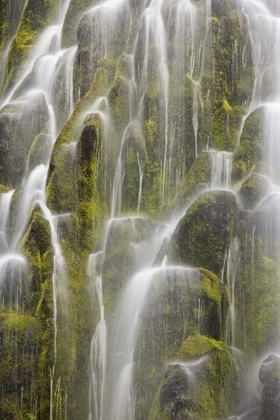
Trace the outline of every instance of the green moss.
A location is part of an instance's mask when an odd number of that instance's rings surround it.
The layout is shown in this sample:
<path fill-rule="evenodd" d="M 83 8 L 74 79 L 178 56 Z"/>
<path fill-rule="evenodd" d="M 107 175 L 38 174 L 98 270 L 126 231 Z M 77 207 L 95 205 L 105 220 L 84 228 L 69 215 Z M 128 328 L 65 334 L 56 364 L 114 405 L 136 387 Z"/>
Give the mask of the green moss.
<path fill-rule="evenodd" d="M 7 92 L 15 83 L 20 74 L 23 69 L 25 64 L 40 33 L 45 26 L 46 22 L 51 23 L 58 10 L 59 6 L 58 2 L 55 0 L 50 0 L 46 1 L 42 0 L 27 0 L 24 9 L 18 30 L 10 48 L 6 67 L 6 71 L 4 88 L 4 92 Z"/>
<path fill-rule="evenodd" d="M 68 48 L 76 44 L 77 40 L 77 33 L 79 22 L 83 14 L 89 7 L 93 7 L 97 0 L 71 0 L 67 12 L 63 26 L 61 44 L 62 48 Z"/>
<path fill-rule="evenodd" d="M 219 276 L 223 268 L 225 255 L 228 251 L 231 241 L 237 213 L 237 204 L 235 196 L 231 193 L 222 191 L 215 191 L 201 194 L 188 210 L 177 226 L 173 235 L 171 243 L 171 257 L 173 261 L 194 266 L 205 267 Z"/>
<path fill-rule="evenodd" d="M 180 362 L 171 364 L 166 370 L 165 374 L 159 387 L 148 418 L 150 420 L 162 420 L 163 412 L 166 419 L 172 419 L 175 412 L 178 418 L 209 420 L 225 419 L 229 415 L 230 409 L 235 405 L 234 380 L 235 376 L 233 359 L 226 344 L 201 335 L 195 335 L 189 337 L 183 344 L 178 354 Z M 194 359 L 199 366 L 194 370 L 195 380 L 192 380 L 192 375 L 185 373 L 183 363 L 189 363 L 189 370 L 193 369 L 190 361 Z"/>
<path fill-rule="evenodd" d="M 242 119 L 246 112 L 240 105 L 250 98 L 254 84 L 254 74 L 252 60 L 250 53 L 251 49 L 247 25 L 242 14 L 227 2 L 218 5 L 218 0 L 213 4 L 212 13 L 216 15 L 212 22 L 212 85 L 211 89 L 212 103 L 212 129 L 213 141 L 212 145 L 219 150 L 234 150 L 238 137 Z M 243 61 L 239 58 L 243 56 Z M 244 50 L 247 52 L 243 55 Z"/>
<path fill-rule="evenodd" d="M 263 116 L 263 111 L 261 107 L 252 113 L 246 118 L 242 132 L 240 143 L 239 147 L 235 150 L 234 155 L 234 169 L 239 161 L 238 166 L 242 165 L 242 169 L 241 173 L 234 174 L 234 180 L 239 181 L 244 174 L 244 173 L 249 174 L 253 167 L 255 165 L 261 162 L 261 160 L 263 153 L 263 149 L 261 141 L 262 135 L 261 129 Z"/>
<path fill-rule="evenodd" d="M 11 418 L 20 420 L 22 416 L 33 411 L 31 402 L 35 394 L 34 386 L 36 381 L 33 377 L 34 372 L 36 372 L 36 353 L 38 326 L 37 320 L 28 313 L 20 314 L 16 311 L 10 310 L 2 311 L 0 323 L 0 371 L 2 388 L 5 393 L 5 398 L 0 400 L 0 414 L 2 418 Z M 33 387 L 26 387 L 24 394 L 21 390 L 28 383 L 32 383 L 33 380 Z"/>
<path fill-rule="evenodd" d="M 233 163 L 232 174 L 231 178 L 233 183 L 234 184 L 245 178 L 246 173 L 246 167 L 245 163 L 241 160 L 235 160 Z"/>
<path fill-rule="evenodd" d="M 221 339 L 224 335 L 229 303 L 228 291 L 215 275 L 205 270 L 190 270 L 178 268 L 162 270 L 154 274 L 153 282 L 149 291 L 149 298 L 141 316 L 141 323 L 134 355 L 135 364 L 134 385 L 137 397 L 135 418 L 140 420 L 148 417 L 148 413 L 152 405 L 152 401 L 158 387 L 166 365 L 171 360 L 175 358 L 185 339 L 190 335 L 198 333 Z"/>
<path fill-rule="evenodd" d="M 85 97 L 77 104 L 73 113 L 69 120 L 67 121 L 58 137 L 54 147 L 54 153 L 63 145 L 77 140 L 77 136 L 79 136 L 81 127 L 80 117 L 86 114 L 89 110 L 92 105 L 98 98 L 103 96 L 106 94 L 108 87 L 107 70 L 101 67 L 95 73 L 93 82 L 89 91 Z"/>
<path fill-rule="evenodd" d="M 50 210 L 58 213 L 67 212 L 74 212 L 76 209 L 76 182 L 73 176 L 76 172 L 76 162 L 75 155 L 72 148 L 66 145 L 61 147 L 59 151 L 55 155 L 53 160 L 50 165 L 52 173 L 47 186 L 47 194 L 48 206 Z"/>
<path fill-rule="evenodd" d="M 50 151 L 52 145 L 51 136 L 50 136 L 46 134 L 39 134 L 34 140 L 29 151 L 28 159 L 27 164 L 27 169 L 29 173 L 37 166 L 40 164 L 46 164 L 49 156 L 51 152 L 51 149 Z"/>
<path fill-rule="evenodd" d="M 28 100 L 32 99 L 29 107 L 24 107 L 19 103 L 9 106 L 4 107 L 1 111 L 0 116 L 0 137 L 5 140 L 1 141 L 0 146 L 0 178 L 2 183 L 15 188 L 20 184 L 26 168 L 26 162 L 31 145 L 35 137 L 43 132 L 47 132 L 48 112 L 46 101 L 43 93 L 38 92 L 29 95 Z M 23 96 L 20 101 L 27 100 Z M 21 141 L 16 140 L 21 139 Z"/>
<path fill-rule="evenodd" d="M 194 195 L 198 193 L 209 185 L 211 174 L 212 167 L 211 162 L 209 158 L 209 154 L 201 151 L 185 176 L 179 187 L 179 191 L 177 196 L 171 203 L 164 211 L 164 213 L 168 211 L 169 213 L 170 208 L 174 211 L 181 210 L 185 205 L 191 201 Z"/>
<path fill-rule="evenodd" d="M 49 223 L 42 217 L 37 209 L 35 209 L 31 217 L 31 223 L 23 239 L 21 245 L 23 253 L 27 258 L 29 262 L 29 271 L 28 280 L 29 284 L 28 291 L 28 295 L 24 297 L 26 306 L 31 308 L 34 313 L 38 301 L 40 300 L 41 290 L 42 284 L 46 281 L 51 281 L 52 277 L 52 271 L 53 267 L 52 260 L 52 255 L 51 232 Z"/>
<path fill-rule="evenodd" d="M 0 194 L 1 194 L 5 193 L 9 191 L 9 188 L 5 186 L 0 184 Z"/>
<path fill-rule="evenodd" d="M 178 357 L 182 360 L 186 360 L 199 357 L 197 356 L 202 356 L 214 350 L 228 351 L 228 346 L 223 342 L 219 342 L 210 337 L 206 337 L 201 335 L 195 335 L 189 337 L 183 344 L 178 353 Z"/>
<path fill-rule="evenodd" d="M 75 211 L 76 205 L 76 186 L 75 179 L 72 175 L 76 170 L 76 166 L 75 155 L 69 144 L 77 141 L 77 136 L 80 136 L 81 128 L 80 120 L 81 116 L 85 115 L 94 100 L 101 96 L 106 92 L 107 84 L 107 71 L 101 68 L 96 72 L 94 81 L 90 90 L 84 99 L 78 103 L 71 117 L 67 122 L 59 135 L 54 147 L 48 176 L 47 193 L 48 206 L 55 212 L 62 212 Z"/>
<path fill-rule="evenodd" d="M 266 212 L 258 211 L 255 215 L 250 218 L 245 226 L 240 224 L 241 248 L 241 259 L 238 280 L 236 287 L 235 298 L 235 311 L 236 315 L 235 324 L 236 344 L 239 348 L 243 349 L 250 358 L 255 358 L 267 351 L 267 342 L 272 348 L 279 341 L 280 327 L 280 321 L 277 308 L 280 291 L 279 286 L 279 277 L 280 275 L 278 263 L 279 253 L 279 247 L 271 231 L 269 238 L 265 235 L 263 220 L 272 221 Z"/>
<path fill-rule="evenodd" d="M 103 125 L 99 117 L 92 114 L 87 117 L 84 126 L 82 133 L 77 145 L 78 181 L 78 204 L 77 213 L 80 223 L 80 245 L 82 249 L 92 251 L 95 244 L 95 247 L 101 234 L 100 228 L 103 227 L 104 220 L 108 212 L 108 207 L 104 201 L 104 195 L 100 192 L 104 190 L 103 185 L 105 176 L 104 171 L 104 159 L 103 155 L 104 141 Z"/>
<path fill-rule="evenodd" d="M 122 133 L 127 125 L 129 121 L 129 91 L 128 80 L 123 77 L 117 76 L 110 90 L 108 97 L 109 102 L 111 110 L 113 122 L 117 133 Z"/>
<path fill-rule="evenodd" d="M 253 172 L 249 176 L 242 184 L 239 190 L 239 194 L 242 203 L 245 208 L 254 208 L 261 200 L 263 198 L 270 192 L 271 187 L 267 179 L 263 175 Z"/>

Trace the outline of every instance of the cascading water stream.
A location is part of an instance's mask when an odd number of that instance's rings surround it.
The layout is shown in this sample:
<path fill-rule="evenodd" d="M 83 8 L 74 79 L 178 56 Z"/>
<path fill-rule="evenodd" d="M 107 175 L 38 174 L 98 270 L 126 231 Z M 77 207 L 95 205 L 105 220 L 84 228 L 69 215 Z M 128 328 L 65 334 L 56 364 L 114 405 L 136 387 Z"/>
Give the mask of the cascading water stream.
<path fill-rule="evenodd" d="M 93 287 L 97 295 L 100 314 L 100 320 L 97 326 L 91 341 L 90 352 L 90 375 L 89 404 L 89 413 L 88 420 L 94 419 L 103 420 L 104 402 L 104 385 L 106 370 L 107 338 L 107 329 L 104 315 L 104 311 L 103 288 L 101 271 L 105 252 L 101 251 L 99 253 L 90 255 L 88 265 L 88 275 L 90 279 L 93 279 L 94 283 Z M 94 418 L 93 415 L 93 410 L 94 412 Z"/>
<path fill-rule="evenodd" d="M 210 108 L 220 106 L 223 99 L 215 96 L 209 82 L 216 70 L 208 64 L 216 59 L 211 56 L 211 20 L 215 26 L 219 20 L 219 34 L 223 32 L 223 23 L 227 18 L 223 2 L 216 18 L 211 12 L 211 0 L 155 0 L 139 2 L 130 0 L 110 0 L 95 2 L 81 17 L 78 32 L 78 45 L 64 50 L 60 48 L 62 27 L 70 1 L 62 2 L 56 24 L 46 29 L 38 39 L 23 71 L 3 102 L 0 115 L 8 121 L 16 139 L 18 134 L 17 127 L 41 105 L 45 116 L 38 132 L 29 131 L 33 138 L 44 137 L 44 152 L 35 166 L 32 157 L 32 146 L 20 181 L 6 182 L 14 189 L 0 195 L 0 294 L 2 306 L 16 306 L 18 312 L 24 312 L 24 303 L 21 299 L 21 288 L 28 269 L 26 260 L 19 252 L 23 237 L 28 230 L 30 215 L 37 208 L 49 225 L 53 250 L 52 302 L 54 359 L 50 375 L 50 420 L 59 419 L 63 378 L 58 376 L 60 317 L 68 313 L 68 292 L 74 284 L 68 283 L 66 263 L 63 254 L 58 225 L 70 216 L 65 214 L 53 215 L 47 207 L 46 186 L 48 173 L 56 175 L 60 163 L 58 157 L 67 152 L 78 169 L 78 179 L 70 206 L 78 226 L 71 240 L 78 243 L 73 255 L 69 252 L 70 265 L 81 265 L 90 252 L 87 275 L 92 293 L 92 311 L 98 320 L 90 343 L 89 366 L 90 373 L 89 388 L 88 420 L 132 420 L 136 417 L 135 358 L 138 337 L 154 283 L 180 277 L 183 282 L 189 283 L 189 268 L 169 264 L 167 249 L 180 218 L 176 215 L 169 225 L 160 225 L 141 216 L 157 217 L 157 212 L 173 212 L 179 198 L 183 216 L 189 208 L 191 200 L 206 189 L 213 201 L 224 196 L 223 210 L 232 197 L 231 173 L 237 158 L 232 152 L 212 150 L 199 154 L 207 142 L 203 118 L 217 118 Z M 255 84 L 249 108 L 249 114 L 260 108 L 264 109 L 263 136 L 265 143 L 263 160 L 268 169 L 268 177 L 258 174 L 260 182 L 267 181 L 271 188 L 266 197 L 257 203 L 258 216 L 266 204 L 278 200 L 280 176 L 278 161 L 280 150 L 275 133 L 280 131 L 280 55 L 278 49 L 280 41 L 280 6 L 271 6 L 268 0 L 235 0 L 247 18 L 252 46 L 255 71 Z M 235 363 L 241 356 L 235 346 L 238 339 L 236 331 L 236 291 L 238 286 L 242 243 L 232 236 L 221 253 L 225 258 L 223 281 L 230 291 L 229 309 L 225 341 L 232 346 Z M 206 335 L 204 315 L 208 309 L 204 295 L 199 294 L 190 312 L 186 308 L 178 349 L 188 334 Z M 88 216 L 87 230 L 91 224 L 97 232 L 104 220 L 102 210 L 110 214 L 103 246 L 99 252 L 95 237 L 85 251 L 78 231 Z M 249 246 L 251 286 L 255 286 L 256 260 L 259 234 L 257 223 L 253 223 Z M 195 383 L 198 370 L 211 359 L 210 355 L 187 362 L 173 362 Z M 51 154 L 56 138 L 74 111 L 70 125 L 74 126 L 72 140 L 64 143 L 61 135 L 51 162 Z M 273 219 L 264 221 L 266 248 L 270 250 L 269 238 L 279 235 L 279 227 L 273 224 L 279 213 Z M 230 137 L 238 98 L 225 118 L 227 141 Z M 106 73 L 109 83 L 99 98 L 91 88 Z M 91 155 L 90 142 L 96 133 L 101 146 L 96 155 L 97 169 Z M 253 402 L 236 419 L 254 418 L 257 409 Z M 82 139 L 89 148 L 88 163 L 81 162 L 81 133 L 85 134 Z M 233 229 L 225 215 L 219 222 L 226 235 Z M 79 358 L 80 342 L 71 354 L 73 367 Z M 219 132 L 209 134 L 209 144 L 215 143 L 219 145 Z M 220 273 L 214 271 L 204 284 L 215 282 Z M 214 333 L 215 339 L 221 340 L 223 326 L 219 325 Z M 12 221 L 11 214 L 18 193 L 18 211 Z M 189 333 L 187 324 L 193 315 L 197 322 Z M 21 389 L 21 414 L 23 418 L 25 391 Z M 126 111 L 118 101 L 123 94 L 128 104 Z M 90 186 L 84 197 L 83 187 L 92 175 Z M 214 298 L 219 301 L 221 290 L 213 292 Z M 169 328 L 164 319 L 165 339 Z M 93 130 L 87 139 L 85 127 Z M 221 53 L 229 53 L 221 42 Z M 99 212 L 99 200 L 106 202 Z M 273 91 L 267 80 L 274 79 Z M 173 365 L 166 354 L 167 367 Z M 125 208 L 124 197 L 131 202 Z M 215 49 L 220 41 L 216 33 L 216 42 Z M 154 202 L 149 198 L 153 193 L 156 198 Z M 172 310 L 166 305 L 166 315 Z M 223 94 L 228 95 L 227 89 L 222 88 Z M 211 268 L 202 266 L 209 274 Z M 216 104 L 210 103 L 212 94 Z M 272 48 L 266 48 L 269 39 Z M 228 143 L 222 141 L 225 151 Z M 119 250 L 126 247 L 124 255 Z M 215 131 L 215 124 L 208 131 Z M 86 106 L 79 115 L 84 102 Z M 101 121 L 99 133 L 96 128 Z"/>
<path fill-rule="evenodd" d="M 231 185 L 231 175 L 232 169 L 233 153 L 229 152 L 219 152 L 213 150 L 209 152 L 210 158 L 212 164 L 211 185 L 211 189 L 230 189 Z"/>
<path fill-rule="evenodd" d="M 53 261 L 52 289 L 53 295 L 54 353 L 54 363 L 50 373 L 50 420 L 54 418 L 54 407 L 55 399 L 60 397 L 56 395 L 59 388 L 60 377 L 55 385 L 54 382 L 57 354 L 57 341 L 58 329 L 57 325 L 58 303 L 67 311 L 67 287 L 65 263 L 58 237 L 56 220 L 49 210 L 46 205 L 45 191 L 49 162 L 53 145 L 57 134 L 57 123 L 53 107 L 55 92 L 53 88 L 57 78 L 64 74 L 65 86 L 65 120 L 70 116 L 74 109 L 73 94 L 73 65 L 76 47 L 65 50 L 59 50 L 60 36 L 64 19 L 70 0 L 65 0 L 62 4 L 58 25 L 49 27 L 39 38 L 24 70 L 17 83 L 2 104 L 2 109 L 16 103 L 17 95 L 22 96 L 21 88 L 24 83 L 29 87 L 24 91 L 24 99 L 20 107 L 20 113 L 28 113 L 37 97 L 41 97 L 46 105 L 48 116 L 48 122 L 44 133 L 48 143 L 41 163 L 29 172 L 27 167 L 22 182 L 22 195 L 11 238 L 7 236 L 7 224 L 9 220 L 9 210 L 14 190 L 1 195 L 1 235 L 4 239 L 5 249 L 4 254 L 0 256 L 1 275 L 0 284 L 1 301 L 3 302 L 6 295 L 5 289 L 10 288 L 11 301 L 19 308 L 21 304 L 21 287 L 22 275 L 19 270 L 26 272 L 27 266 L 25 258 L 16 253 L 25 230 L 28 217 L 36 205 L 40 206 L 43 217 L 49 222 L 51 233 L 51 240 L 54 254 Z M 12 290 L 16 285 L 17 291 L 17 298 L 13 298 L 14 291 Z M 33 75 L 30 83 L 30 75 Z"/>

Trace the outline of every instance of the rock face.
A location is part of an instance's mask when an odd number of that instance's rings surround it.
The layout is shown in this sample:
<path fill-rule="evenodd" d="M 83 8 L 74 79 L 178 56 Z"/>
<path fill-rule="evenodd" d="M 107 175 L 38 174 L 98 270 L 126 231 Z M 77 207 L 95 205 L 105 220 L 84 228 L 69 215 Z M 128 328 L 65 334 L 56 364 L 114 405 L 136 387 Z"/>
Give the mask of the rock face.
<path fill-rule="evenodd" d="M 0 0 L 0 386 L 0 419 L 11 420 L 132 420 L 224 420 L 228 418 L 243 418 L 241 395 L 246 388 L 247 364 L 253 364 L 280 342 L 280 222 L 279 190 L 268 179 L 279 180 L 277 143 L 279 102 L 277 53 L 278 43 L 280 8 L 277 1 L 205 0 Z M 277 355 L 270 355 L 259 370 L 262 387 L 261 420 L 280 419 L 280 364 Z M 229 156 L 227 167 L 218 157 Z"/>
<path fill-rule="evenodd" d="M 235 197 L 231 192 L 217 191 L 202 193 L 188 210 L 177 226 L 172 238 L 171 245 L 171 259 L 177 262 L 198 267 L 204 267 L 220 276 L 223 267 L 225 254 L 229 248 L 233 235 L 233 229 L 237 214 L 237 202 Z"/>
<path fill-rule="evenodd" d="M 149 420 L 189 420 L 195 418 L 203 420 L 226 418 L 228 414 L 228 408 L 234 405 L 233 385 L 234 381 L 234 367 L 233 360 L 228 348 L 225 344 L 199 335 L 189 336 L 189 337 L 183 344 L 177 355 L 179 362 L 174 361 L 167 368 L 160 385 L 153 403 L 149 416 Z M 222 391 L 220 387 L 222 383 Z"/>
<path fill-rule="evenodd" d="M 199 271 L 180 267 L 163 268 L 154 274 L 154 280 L 145 306 L 141 317 L 141 321 L 135 353 L 135 379 L 136 401 L 135 418 L 139 420 L 147 418 L 150 407 L 164 371 L 165 363 L 174 358 L 182 345 L 184 339 L 194 332 L 211 336 L 219 340 L 224 336 L 225 319 L 229 303 L 227 289 L 214 274 L 204 270 Z M 221 328 L 216 328 L 218 320 L 221 319 Z"/>
<path fill-rule="evenodd" d="M 274 420 L 279 419 L 280 407 L 280 357 L 276 355 L 272 354 L 265 359 L 262 364 L 259 373 L 259 377 L 262 384 L 261 406 L 260 411 L 260 419 L 263 420 L 268 419 Z"/>
<path fill-rule="evenodd" d="M 13 107 L 4 107 L 0 113 L 0 135 L 2 140 L 0 146 L 0 152 L 1 178 L 4 184 L 12 187 L 16 187 L 20 184 L 25 168 L 28 156 L 32 143 L 38 135 L 46 131 L 48 119 L 48 111 L 45 98 L 42 92 L 33 95 L 32 102 L 32 106 L 27 109 L 24 105 L 26 97 L 21 98 Z"/>

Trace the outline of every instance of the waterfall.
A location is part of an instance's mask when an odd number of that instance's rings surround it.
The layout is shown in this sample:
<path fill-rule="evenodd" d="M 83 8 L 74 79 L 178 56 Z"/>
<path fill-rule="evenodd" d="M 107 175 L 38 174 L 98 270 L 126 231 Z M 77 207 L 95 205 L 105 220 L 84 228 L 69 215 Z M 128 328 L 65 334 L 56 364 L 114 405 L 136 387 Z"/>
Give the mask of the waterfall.
<path fill-rule="evenodd" d="M 280 223 L 279 191 L 280 71 L 280 0 L 60 0 L 56 2 L 27 0 L 0 3 L 0 370 L 2 379 L 0 405 L 0 418 L 118 420 L 156 420 L 194 417 L 198 419 L 278 419 L 277 385 L 274 379 L 280 374 L 278 359 L 280 339 Z"/>

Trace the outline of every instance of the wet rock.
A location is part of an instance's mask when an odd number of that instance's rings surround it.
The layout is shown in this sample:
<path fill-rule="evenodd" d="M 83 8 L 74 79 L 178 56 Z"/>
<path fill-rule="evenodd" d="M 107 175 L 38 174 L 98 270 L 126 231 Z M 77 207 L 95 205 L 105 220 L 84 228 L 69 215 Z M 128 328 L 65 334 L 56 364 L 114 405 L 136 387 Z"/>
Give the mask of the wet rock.
<path fill-rule="evenodd" d="M 233 360 L 228 348 L 225 344 L 203 336 L 197 335 L 192 335 L 183 344 L 177 356 L 180 361 L 176 362 L 170 363 L 164 375 L 153 403 L 148 419 L 151 420 L 185 420 L 196 419 L 205 420 L 222 418 L 226 418 L 230 409 L 234 404 L 234 397 L 232 392 L 234 388 L 234 365 Z M 222 393 L 220 387 L 222 382 Z"/>
<path fill-rule="evenodd" d="M 212 15 L 219 18 L 220 17 L 225 16 L 227 13 L 229 8 L 229 4 L 228 0 L 212 0 L 211 4 L 212 10 Z"/>
<path fill-rule="evenodd" d="M 48 111 L 44 94 L 41 93 L 35 94 L 30 93 L 13 104 L 2 109 L 0 116 L 0 176 L 1 182 L 12 187 L 16 187 L 21 181 L 24 172 L 29 151 L 32 142 L 37 136 L 43 132 L 47 133 Z"/>
<path fill-rule="evenodd" d="M 254 208 L 258 202 L 268 194 L 271 188 L 269 182 L 265 177 L 260 174 L 256 173 L 252 173 L 242 184 L 239 193 L 241 201 L 245 208 Z"/>
<path fill-rule="evenodd" d="M 203 267 L 220 276 L 224 262 L 224 257 L 229 248 L 232 237 L 235 220 L 237 213 L 237 202 L 235 196 L 231 192 L 225 191 L 212 191 L 201 194 L 180 221 L 177 226 L 171 240 L 171 259 L 175 262 L 190 265 L 197 267 Z"/>
<path fill-rule="evenodd" d="M 228 305 L 228 293 L 224 286 L 214 274 L 204 270 L 199 271 L 178 267 L 159 267 L 154 269 L 152 282 L 144 309 L 141 315 L 140 328 L 135 353 L 135 364 L 134 385 L 137 397 L 135 420 L 141 420 L 148 417 L 148 413 L 165 369 L 166 361 L 172 360 L 182 345 L 185 338 L 196 332 L 214 337 L 219 340 L 221 331 L 225 328 L 216 328 L 220 318 L 224 326 Z"/>
<path fill-rule="evenodd" d="M 149 238 L 153 230 L 153 224 L 148 220 L 141 217 L 126 217 L 128 218 L 112 219 L 108 228 L 107 238 L 105 252 L 105 257 L 103 269 L 103 275 L 104 297 L 106 312 L 111 313 L 115 308 L 120 299 L 122 291 L 127 284 L 127 282 L 136 266 L 141 264 L 141 258 L 144 257 L 145 250 L 141 247 L 141 243 Z"/>

